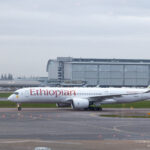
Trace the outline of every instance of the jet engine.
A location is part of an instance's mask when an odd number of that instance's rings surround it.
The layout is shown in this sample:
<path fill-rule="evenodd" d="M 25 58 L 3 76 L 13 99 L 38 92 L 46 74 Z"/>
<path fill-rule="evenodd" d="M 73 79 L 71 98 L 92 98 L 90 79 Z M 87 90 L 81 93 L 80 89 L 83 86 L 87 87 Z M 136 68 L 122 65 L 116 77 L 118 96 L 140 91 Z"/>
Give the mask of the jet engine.
<path fill-rule="evenodd" d="M 75 109 L 81 109 L 88 108 L 89 107 L 89 103 L 88 99 L 78 98 L 74 98 L 72 103 L 72 107 Z"/>

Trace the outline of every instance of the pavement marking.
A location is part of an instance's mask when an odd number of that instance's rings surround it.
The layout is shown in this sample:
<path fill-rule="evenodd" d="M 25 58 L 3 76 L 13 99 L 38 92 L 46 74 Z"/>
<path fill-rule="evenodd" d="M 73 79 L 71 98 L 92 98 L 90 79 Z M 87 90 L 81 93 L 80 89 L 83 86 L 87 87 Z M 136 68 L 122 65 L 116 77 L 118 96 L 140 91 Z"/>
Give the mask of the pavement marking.
<path fill-rule="evenodd" d="M 113 130 L 117 132 L 123 132 L 116 127 L 118 126 L 115 126 L 114 125 Z"/>
<path fill-rule="evenodd" d="M 114 131 L 122 133 L 124 133 L 128 134 L 128 138 L 129 137 L 132 135 L 139 135 L 141 134 L 136 132 L 130 131 L 126 131 L 122 129 L 117 129 L 123 127 L 128 127 L 130 125 L 121 125 L 119 126 L 115 126 L 113 127 Z M 147 135 L 143 134 L 142 137 L 144 135 L 145 136 Z"/>
<path fill-rule="evenodd" d="M 145 140 L 137 140 L 134 142 L 141 144 L 150 144 L 150 139 L 149 141 Z"/>
<path fill-rule="evenodd" d="M 21 143 L 29 143 L 33 142 L 40 143 L 51 143 L 60 144 L 73 145 L 82 145 L 82 143 L 76 142 L 67 142 L 63 141 L 65 142 L 61 141 L 50 141 L 36 140 L 10 140 L 6 141 L 0 141 L 0 144 L 8 144 Z"/>
<path fill-rule="evenodd" d="M 51 150 L 51 148 L 45 147 L 35 147 L 35 150 Z"/>
<path fill-rule="evenodd" d="M 90 113 L 89 116 L 93 117 L 97 117 L 96 114 L 92 113 Z"/>

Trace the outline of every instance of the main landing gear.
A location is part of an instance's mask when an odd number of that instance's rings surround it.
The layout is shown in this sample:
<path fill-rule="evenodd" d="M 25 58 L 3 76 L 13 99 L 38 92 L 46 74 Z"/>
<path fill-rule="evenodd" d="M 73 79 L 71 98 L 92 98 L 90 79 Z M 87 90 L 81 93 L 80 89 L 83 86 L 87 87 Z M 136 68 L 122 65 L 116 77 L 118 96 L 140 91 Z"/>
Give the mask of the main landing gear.
<path fill-rule="evenodd" d="M 89 107 L 84 110 L 95 111 L 102 111 L 102 107 Z"/>
<path fill-rule="evenodd" d="M 17 104 L 18 111 L 21 111 L 22 109 L 21 104 Z"/>

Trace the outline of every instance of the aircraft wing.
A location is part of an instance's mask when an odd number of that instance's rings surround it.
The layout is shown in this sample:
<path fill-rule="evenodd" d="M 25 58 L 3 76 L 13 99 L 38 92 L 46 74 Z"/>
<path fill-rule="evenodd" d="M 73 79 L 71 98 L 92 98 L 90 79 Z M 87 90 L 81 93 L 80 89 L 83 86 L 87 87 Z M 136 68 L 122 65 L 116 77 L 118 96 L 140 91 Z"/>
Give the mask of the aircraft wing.
<path fill-rule="evenodd" d="M 112 94 L 108 95 L 98 96 L 89 97 L 89 100 L 94 102 L 99 101 L 100 102 L 104 100 L 111 99 L 120 98 L 126 96 L 130 96 L 128 95 L 132 96 L 133 95 L 134 96 L 140 94 L 146 93 L 150 93 L 150 89 L 145 90 L 147 91 L 142 92 L 138 93 L 140 92 L 137 92 L 133 93 L 135 92 L 124 94 Z"/>
<path fill-rule="evenodd" d="M 126 96 L 133 95 L 134 96 L 138 94 L 142 94 L 140 93 L 131 93 L 127 94 L 120 94 L 112 95 L 114 94 L 110 95 L 108 95 L 104 96 L 106 95 L 102 96 L 95 96 L 87 98 L 90 100 L 88 101 L 97 102 L 101 102 L 107 100 L 114 100 L 115 103 L 115 98 L 120 98 Z"/>
<path fill-rule="evenodd" d="M 105 96 L 96 96 L 87 98 L 90 100 L 88 101 L 97 102 L 98 101 L 99 102 L 109 99 L 113 99 L 118 97 L 122 97 L 124 95 L 109 95 Z"/>

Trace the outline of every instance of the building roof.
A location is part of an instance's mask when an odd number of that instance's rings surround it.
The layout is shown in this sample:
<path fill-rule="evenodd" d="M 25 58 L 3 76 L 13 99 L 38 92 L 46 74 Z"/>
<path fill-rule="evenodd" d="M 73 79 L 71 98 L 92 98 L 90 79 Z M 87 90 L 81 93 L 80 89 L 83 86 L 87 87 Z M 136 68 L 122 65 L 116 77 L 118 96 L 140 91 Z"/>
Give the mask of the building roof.
<path fill-rule="evenodd" d="M 150 64 L 150 59 L 114 59 L 116 58 L 112 59 L 108 59 L 94 58 L 80 58 L 64 57 L 57 57 L 57 59 L 53 60 L 51 59 L 48 61 L 46 70 L 48 73 L 48 67 L 50 63 L 50 62 L 55 61 L 67 62 L 74 63 L 90 63 L 95 64 L 99 63 L 104 64 L 108 63 L 115 64 L 120 64 L 118 63 L 127 64 Z"/>
<path fill-rule="evenodd" d="M 116 58 L 112 59 L 105 59 L 91 58 L 73 58 L 72 61 L 77 62 L 114 62 L 129 63 L 150 63 L 150 59 L 114 59 Z"/>

